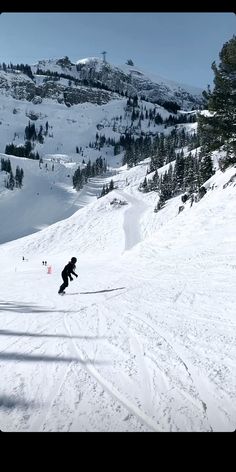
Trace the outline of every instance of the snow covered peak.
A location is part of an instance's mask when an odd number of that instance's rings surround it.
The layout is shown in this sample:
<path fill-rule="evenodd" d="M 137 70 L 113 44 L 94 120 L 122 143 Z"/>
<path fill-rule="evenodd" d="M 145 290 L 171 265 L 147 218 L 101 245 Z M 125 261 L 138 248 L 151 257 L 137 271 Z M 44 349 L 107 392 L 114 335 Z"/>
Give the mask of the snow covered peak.
<path fill-rule="evenodd" d="M 76 61 L 77 70 L 82 70 L 83 77 L 92 75 L 94 79 L 105 85 L 113 89 L 125 92 L 129 95 L 134 95 L 145 96 L 149 101 L 157 102 L 174 101 L 183 108 L 192 109 L 193 106 L 199 105 L 202 101 L 202 88 L 179 83 L 145 71 L 141 67 L 126 65 L 128 64 L 116 66 L 97 57 L 89 57 Z"/>
<path fill-rule="evenodd" d="M 120 65 L 118 66 L 122 71 L 131 75 L 131 77 L 138 78 L 145 80 L 149 80 L 154 83 L 156 84 L 167 85 L 174 90 L 183 89 L 188 92 L 194 95 L 200 95 L 202 92 L 202 88 L 182 83 L 172 80 L 163 77 L 157 74 L 145 71 L 140 67 L 133 66 L 125 64 L 126 65 Z"/>
<path fill-rule="evenodd" d="M 81 59 L 77 61 L 76 60 L 76 64 L 85 64 L 96 63 L 103 62 L 100 58 L 96 57 L 89 57 Z"/>

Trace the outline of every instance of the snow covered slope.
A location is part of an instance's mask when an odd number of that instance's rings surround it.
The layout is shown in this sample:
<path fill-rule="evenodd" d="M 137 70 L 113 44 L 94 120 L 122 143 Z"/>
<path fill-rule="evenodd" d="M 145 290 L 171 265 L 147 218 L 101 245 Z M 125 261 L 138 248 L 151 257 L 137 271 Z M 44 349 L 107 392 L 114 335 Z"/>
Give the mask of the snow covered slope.
<path fill-rule="evenodd" d="M 0 218 L 6 222 L 0 228 L 0 243 L 16 239 L 36 231 L 48 225 L 72 215 L 75 211 L 89 201 L 95 200 L 100 193 L 105 179 L 98 179 L 96 184 L 89 183 L 90 192 L 86 192 L 86 196 L 84 201 L 85 191 L 75 192 L 72 187 L 72 177 L 78 166 L 83 167 L 83 162 L 93 161 L 101 156 L 105 159 L 109 167 L 116 169 L 121 165 L 123 153 L 114 156 L 114 146 L 105 146 L 96 149 L 89 146 L 90 142 L 95 143 L 97 134 L 119 141 L 120 137 L 126 130 L 131 128 L 130 112 L 126 111 L 126 99 L 113 100 L 104 105 L 97 105 L 90 103 L 79 104 L 70 108 L 46 98 L 42 103 L 35 104 L 26 100 L 17 100 L 10 97 L 2 96 L 0 103 L 0 158 L 10 159 L 14 174 L 17 165 L 24 170 L 23 186 L 21 190 L 6 191 L 4 185 L 5 173 L 0 171 Z M 6 146 L 12 143 L 16 146 L 22 146 L 25 142 L 25 129 L 29 122 L 34 125 L 38 133 L 41 126 L 44 132 L 48 122 L 48 134 L 44 136 L 43 143 L 34 142 L 34 153 L 38 152 L 44 163 L 39 167 L 39 161 L 6 155 L 4 154 Z M 133 134 L 165 132 L 164 125 L 156 126 L 155 122 L 149 123 L 149 119 L 144 118 L 141 127 L 132 124 Z M 157 112 L 165 119 L 171 114 L 158 105 Z M 147 111 L 154 109 L 154 105 L 147 102 L 141 102 Z"/>
<path fill-rule="evenodd" d="M 28 76 L 21 71 L 9 68 L 4 70 L 0 70 L 0 93 L 19 99 L 34 100 L 38 101 L 50 98 L 61 103 L 72 105 L 85 102 L 98 103 L 106 103 L 115 98 L 119 98 L 119 94 L 144 96 L 148 100 L 161 104 L 166 101 L 176 102 L 181 108 L 186 109 L 198 108 L 203 103 L 202 96 L 202 89 L 187 85 L 178 83 L 173 80 L 166 79 L 155 74 L 147 73 L 140 67 L 124 65 L 119 67 L 95 57 L 90 57 L 78 60 L 75 64 L 67 57 L 56 60 L 42 60 L 31 66 L 32 75 Z"/>
<path fill-rule="evenodd" d="M 0 429 L 4 431 L 234 431 L 236 426 L 236 348 L 235 329 L 236 325 L 235 298 L 236 243 L 235 168 L 230 168 L 223 174 L 219 171 L 209 180 L 207 194 L 190 208 L 188 200 L 183 211 L 178 215 L 179 197 L 170 200 L 159 213 L 153 211 L 157 197 L 155 193 L 143 194 L 136 190 L 146 173 L 148 163 L 144 162 L 129 171 L 124 168 L 117 169 L 114 179 L 118 188 L 101 199 L 93 201 L 66 219 L 58 222 L 36 233 L 0 246 L 1 269 L 0 364 L 0 412 Z M 78 257 L 77 270 L 78 278 L 71 282 L 63 298 L 56 293 L 61 283 L 60 271 L 72 256 Z M 109 204 L 115 197 L 128 203 L 122 206 Z M 45 259 L 51 267 L 51 274 L 42 263 Z"/>
<path fill-rule="evenodd" d="M 202 103 L 202 89 L 184 84 L 179 83 L 145 71 L 139 67 L 127 65 L 115 66 L 96 57 L 81 59 L 76 63 L 80 76 L 84 78 L 91 76 L 102 83 L 108 85 L 112 89 L 122 91 L 127 91 L 129 95 L 137 94 L 143 96 L 152 101 L 174 101 L 180 105 L 183 109 L 190 109 L 194 106 L 195 108 Z"/>

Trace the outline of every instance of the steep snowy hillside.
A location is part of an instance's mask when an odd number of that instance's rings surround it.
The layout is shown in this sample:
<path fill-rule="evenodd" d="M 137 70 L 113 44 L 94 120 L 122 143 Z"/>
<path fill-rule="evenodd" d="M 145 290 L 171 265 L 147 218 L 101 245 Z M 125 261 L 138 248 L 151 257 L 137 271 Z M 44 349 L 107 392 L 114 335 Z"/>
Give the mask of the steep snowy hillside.
<path fill-rule="evenodd" d="M 15 145 L 20 145 L 24 144 L 25 138 L 25 128 L 29 122 L 34 125 L 38 132 L 41 125 L 43 129 L 43 142 L 34 141 L 34 152 L 38 152 L 42 157 L 46 154 L 71 154 L 74 159 L 76 156 L 76 147 L 81 147 L 85 155 L 90 142 L 95 143 L 96 139 L 96 133 L 103 135 L 107 138 L 112 138 L 119 142 L 120 135 L 130 131 L 138 136 L 142 133 L 150 134 L 164 131 L 164 125 L 157 126 L 154 121 L 150 121 L 149 117 L 142 120 L 140 125 L 136 119 L 132 124 L 131 116 L 132 110 L 127 110 L 127 99 L 112 100 L 107 105 L 95 105 L 91 103 L 86 103 L 74 106 L 68 109 L 65 105 L 53 102 L 52 100 L 45 100 L 39 104 L 34 104 L 25 100 L 16 100 L 10 97 L 2 96 L 0 104 L 0 152 L 4 153 L 6 145 L 12 143 Z M 143 100 L 139 105 L 149 112 L 155 110 L 161 115 L 163 119 L 168 118 L 171 114 L 160 106 L 156 106 Z M 114 156 L 114 149 L 107 150 L 103 148 L 94 153 L 98 156 L 104 151 Z M 48 134 L 45 133 L 45 126 L 48 121 Z"/>
<path fill-rule="evenodd" d="M 87 59 L 78 60 L 76 64 L 78 70 L 81 78 L 87 78 L 91 77 L 94 79 L 99 80 L 101 84 L 108 85 L 111 89 L 126 92 L 130 95 L 137 94 L 153 102 L 160 101 L 162 102 L 170 100 L 174 101 L 184 109 L 188 109 L 195 108 L 202 104 L 202 89 L 183 84 L 178 83 L 172 80 L 166 79 L 155 74 L 148 73 L 144 71 L 139 67 L 126 65 L 116 67 L 109 63 L 103 61 L 98 58 L 85 58 Z"/>
<path fill-rule="evenodd" d="M 119 98 L 120 94 L 130 96 L 138 95 L 152 102 L 162 104 L 167 101 L 174 101 L 183 109 L 197 108 L 202 105 L 202 89 L 193 87 L 160 77 L 154 74 L 146 73 L 139 67 L 124 65 L 119 67 L 95 57 L 78 60 L 75 65 L 66 57 L 56 60 L 42 60 L 31 66 L 30 72 L 27 67 L 25 74 L 14 66 L 0 70 L 0 93 L 19 99 L 38 102 L 50 98 L 60 103 L 64 103 L 68 106 L 88 102 L 100 104 L 104 104 L 115 98 Z"/>
<path fill-rule="evenodd" d="M 80 161 L 72 162 L 67 155 L 54 155 L 44 158 L 43 163 L 39 165 L 39 161 L 0 154 L 0 158 L 10 158 L 12 170 L 15 175 L 16 165 L 23 169 L 24 175 L 22 189 L 7 190 L 4 186 L 4 181 L 7 174 L 4 172 L 0 172 L 0 213 L 1 221 L 4 221 L 0 229 L 0 244 L 20 238 L 38 231 L 56 222 L 67 218 L 92 201 L 96 201 L 101 192 L 103 185 L 107 183 L 113 175 L 113 172 L 107 172 L 105 176 L 89 179 L 86 185 L 78 192 L 72 188 L 72 176 Z"/>
<path fill-rule="evenodd" d="M 142 120 L 136 119 L 132 121 L 132 107 L 127 107 L 127 99 L 112 100 L 105 105 L 95 105 L 90 103 L 80 104 L 69 108 L 46 98 L 42 103 L 35 104 L 26 100 L 18 100 L 2 95 L 0 105 L 0 159 L 10 159 L 14 174 L 17 165 L 24 170 L 23 189 L 6 190 L 4 183 L 6 173 L 0 171 L 0 218 L 5 220 L 5 225 L 0 228 L 0 244 L 29 234 L 69 216 L 86 203 L 97 198 L 101 191 L 103 184 L 110 180 L 122 163 L 124 152 L 121 148 L 119 154 L 114 154 L 114 145 L 108 145 L 110 139 L 118 143 L 121 137 L 131 132 L 136 138 L 140 136 L 155 136 L 158 132 L 168 134 L 173 127 L 155 123 L 155 119 L 150 120 L 150 114 L 156 113 L 164 120 L 168 119 L 171 114 L 163 108 L 141 100 L 137 109 L 144 115 Z M 93 162 L 101 156 L 106 162 L 110 169 L 107 175 L 93 183 L 89 182 L 87 188 L 78 193 L 73 190 L 72 177 L 77 167 L 88 163 L 89 159 Z M 7 146 L 13 144 L 16 148 L 25 144 L 26 140 L 26 129 L 29 124 L 35 127 L 37 133 L 42 129 L 42 140 L 31 140 L 34 154 L 39 153 L 40 161 L 13 156 L 4 154 Z M 196 127 L 196 123 L 185 123 L 185 130 L 191 133 Z M 103 138 L 107 141 L 102 145 L 96 142 L 98 136 Z"/>
<path fill-rule="evenodd" d="M 60 161 L 58 162 L 55 155 L 52 159 L 45 159 L 43 163 L 39 165 L 39 161 L 0 154 L 0 158 L 10 158 L 12 170 L 14 175 L 17 166 L 23 169 L 24 175 L 22 189 L 9 190 L 0 184 L 0 210 L 1 220 L 5 223 L 1 225 L 0 236 L 0 243 L 16 239 L 23 236 L 33 233 L 61 219 L 66 218 L 75 212 L 80 207 L 78 193 L 72 189 L 71 180 L 71 172 L 77 166 L 66 161 L 66 156 L 60 157 Z M 4 179 L 7 174 L 4 172 L 0 172 L 0 176 Z"/>
<path fill-rule="evenodd" d="M 30 77 L 18 70 L 10 69 L 0 70 L 0 94 L 20 100 L 24 99 L 35 104 L 41 103 L 45 99 L 49 99 L 53 100 L 57 103 L 62 103 L 69 107 L 76 104 L 88 102 L 98 104 L 103 104 L 107 103 L 112 99 L 119 98 L 118 94 L 104 88 L 93 86 L 87 84 L 83 84 L 78 78 L 78 73 L 76 78 L 72 73 L 68 74 L 65 70 L 60 67 L 54 68 L 49 60 L 49 67 L 44 74 L 44 69 L 36 69 L 36 73 Z M 60 75 L 55 76 L 56 73 Z"/>
<path fill-rule="evenodd" d="M 30 234 L 71 215 L 89 201 L 96 200 L 103 186 L 122 164 L 125 148 L 120 145 L 120 139 L 131 135 L 135 138 L 152 137 L 160 133 L 169 134 L 175 123 L 165 123 L 173 115 L 176 120 L 186 116 L 186 109 L 175 113 L 167 110 L 160 105 L 140 99 L 136 102 L 123 96 L 127 91 L 132 95 L 147 96 L 158 86 L 164 100 L 174 100 L 175 93 L 178 89 L 178 84 L 163 81 L 144 74 L 140 69 L 124 66 L 117 68 L 96 58 L 87 58 L 74 64 L 66 57 L 61 59 L 40 61 L 30 69 L 29 66 L 0 66 L 0 147 L 1 159 L 9 159 L 14 173 L 17 165 L 25 172 L 21 190 L 6 191 L 6 173 L 0 171 L 0 216 L 6 223 L 0 230 L 0 243 L 8 241 Z M 78 194 L 72 188 L 72 177 L 76 169 L 99 158 L 104 159 L 111 171 L 104 178 L 100 178 Z M 17 156 L 26 156 L 24 149 L 29 144 L 34 157 L 40 157 L 41 165 Z M 199 99 L 188 102 L 182 97 L 179 103 L 187 108 L 200 104 Z M 184 123 L 186 131 L 194 129 L 194 123 Z M 29 127 L 34 128 L 34 136 L 29 139 Z M 168 98 L 163 90 L 168 88 Z M 133 87 L 136 79 L 141 81 Z M 45 202 L 48 210 L 44 212 Z M 144 89 L 149 92 L 143 94 Z"/>
<path fill-rule="evenodd" d="M 156 74 L 144 71 L 142 68 L 134 66 L 123 65 L 118 67 L 131 77 L 132 84 L 141 92 L 152 101 L 159 100 L 175 100 L 183 109 L 202 104 L 202 89 L 197 87 L 191 86 L 186 84 L 178 83 L 173 80 L 166 79 Z"/>
<path fill-rule="evenodd" d="M 236 246 L 235 168 L 230 168 L 224 173 L 218 170 L 206 185 L 209 190 L 201 200 L 191 206 L 188 200 L 184 205 L 184 210 L 179 214 L 180 197 L 169 200 L 161 211 L 154 213 L 157 196 L 154 192 L 146 194 L 137 190 L 146 173 L 148 162 L 143 162 L 132 169 L 120 168 L 114 179 L 118 188 L 104 197 L 89 204 L 68 218 L 29 236 L 1 245 L 0 250 L 2 269 L 0 276 L 1 291 L 0 366 L 1 383 L 0 388 L 0 429 L 6 431 L 234 431 L 236 426 L 235 392 L 236 388 L 235 290 Z M 63 298 L 57 293 L 61 280 L 60 271 L 72 256 L 78 257 L 77 270 L 79 278 L 71 282 Z M 42 265 L 42 260 L 46 260 L 51 269 Z M 119 201 L 128 203 L 120 206 Z"/>

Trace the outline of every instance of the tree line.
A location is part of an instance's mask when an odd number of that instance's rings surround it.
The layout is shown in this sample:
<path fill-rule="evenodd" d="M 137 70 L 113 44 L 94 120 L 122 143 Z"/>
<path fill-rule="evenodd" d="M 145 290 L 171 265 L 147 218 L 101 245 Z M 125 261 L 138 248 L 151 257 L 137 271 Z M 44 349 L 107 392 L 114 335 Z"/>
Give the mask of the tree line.
<path fill-rule="evenodd" d="M 78 192 L 87 182 L 88 178 L 92 177 L 106 173 L 107 169 L 107 164 L 104 158 L 103 160 L 101 156 L 97 158 L 95 162 L 91 163 L 91 160 L 89 160 L 85 168 L 81 169 L 80 165 L 74 173 L 72 178 L 73 184 L 73 188 L 75 188 Z"/>
<path fill-rule="evenodd" d="M 13 143 L 6 145 L 5 150 L 5 154 L 18 156 L 19 157 L 25 157 L 30 159 L 34 159 L 38 160 L 40 157 L 38 151 L 33 153 L 34 145 L 34 141 L 38 141 L 41 145 L 44 141 L 44 136 L 48 135 L 48 131 L 49 125 L 47 120 L 45 127 L 45 131 L 43 131 L 43 127 L 41 124 L 38 132 L 36 129 L 34 123 L 30 124 L 30 120 L 28 124 L 25 128 L 24 138 L 25 138 L 25 145 L 14 145 Z"/>
<path fill-rule="evenodd" d="M 23 184 L 24 170 L 17 165 L 15 173 L 15 176 L 14 176 L 9 158 L 7 159 L 1 158 L 1 171 L 5 171 L 8 175 L 7 179 L 5 179 L 5 187 L 13 191 L 14 187 L 19 188 L 21 189 Z"/>
<path fill-rule="evenodd" d="M 215 62 L 212 63 L 212 69 L 214 73 L 214 89 L 211 91 L 209 86 L 208 90 L 203 92 L 206 106 L 210 112 L 209 116 L 200 115 L 198 121 L 199 133 L 201 138 L 202 146 L 206 154 L 214 150 L 221 149 L 225 151 L 225 157 L 220 160 L 220 164 L 221 170 L 225 170 L 228 166 L 236 164 L 236 36 L 234 35 L 229 41 L 224 44 L 219 54 L 220 61 L 218 68 Z"/>
<path fill-rule="evenodd" d="M 34 77 L 31 68 L 28 64 L 22 64 L 24 63 L 14 65 L 14 64 L 11 63 L 7 65 L 4 61 L 3 63 L 0 63 L 0 69 L 4 70 L 5 72 L 9 72 L 20 71 L 24 74 L 31 78 L 33 81 Z"/>
<path fill-rule="evenodd" d="M 159 158 L 164 156 L 165 153 L 162 144 L 160 153 L 160 145 L 156 157 L 151 158 L 150 171 L 156 170 L 153 176 L 149 181 L 146 176 L 144 180 L 140 185 L 139 190 L 146 192 L 154 190 L 159 192 L 159 200 L 155 208 L 155 212 L 161 209 L 167 200 L 181 193 L 186 192 L 186 199 L 197 191 L 202 196 L 206 191 L 203 185 L 215 172 L 213 165 L 212 156 L 213 151 L 222 149 L 226 154 L 218 160 L 221 171 L 225 171 L 229 166 L 236 165 L 236 55 L 236 37 L 234 34 L 233 38 L 224 44 L 219 54 L 220 60 L 218 68 L 213 61 L 212 68 L 215 76 L 214 81 L 214 89 L 202 92 L 205 99 L 205 107 L 209 110 L 210 114 L 198 114 L 198 132 L 196 136 L 196 141 L 199 146 L 199 154 L 196 149 L 194 157 L 191 151 L 185 158 L 183 151 L 177 153 L 176 158 L 174 163 L 169 165 L 168 171 L 166 171 L 159 177 L 157 170 L 161 163 L 163 165 L 168 161 Z"/>
<path fill-rule="evenodd" d="M 100 196 L 97 198 L 100 198 L 104 196 L 110 192 L 110 191 L 114 190 L 114 181 L 111 179 L 108 186 L 108 184 L 105 185 L 104 183 Z"/>

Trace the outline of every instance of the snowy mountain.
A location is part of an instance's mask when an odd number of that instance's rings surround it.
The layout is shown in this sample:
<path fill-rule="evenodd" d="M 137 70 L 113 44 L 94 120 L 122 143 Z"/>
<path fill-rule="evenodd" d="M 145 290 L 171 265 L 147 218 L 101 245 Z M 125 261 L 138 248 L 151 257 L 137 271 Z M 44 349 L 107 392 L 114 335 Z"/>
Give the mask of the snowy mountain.
<path fill-rule="evenodd" d="M 127 105 L 127 99 L 112 92 L 104 92 L 110 94 L 109 102 L 99 105 L 89 100 L 69 107 L 64 102 L 60 103 L 52 98 L 42 98 L 37 94 L 31 101 L 23 94 L 28 91 L 27 87 L 32 85 L 33 81 L 24 74 L 1 70 L 0 75 L 5 80 L 0 97 L 0 159 L 7 159 L 6 150 L 7 146 L 14 146 L 15 152 L 10 152 L 12 169 L 14 174 L 18 165 L 25 174 L 22 190 L 15 189 L 12 193 L 6 190 L 4 183 L 6 178 L 6 174 L 0 171 L 0 214 L 7 222 L 0 231 L 0 244 L 32 233 L 48 225 L 72 215 L 77 209 L 87 203 L 87 196 L 84 201 L 72 186 L 72 177 L 78 166 L 84 167 L 90 159 L 93 163 L 100 155 L 112 169 L 120 167 L 124 156 L 123 150 L 116 154 L 111 139 L 118 144 L 121 137 L 131 133 L 136 137 L 145 136 L 153 136 L 161 132 L 165 134 L 170 132 L 171 126 L 166 127 L 164 121 L 170 117 L 171 113 L 161 106 L 139 99 L 136 110 L 140 118 L 132 117 L 133 107 Z M 41 132 L 41 139 L 31 139 L 32 153 L 39 156 L 41 160 L 31 160 L 14 155 L 18 149 L 26 145 L 26 130 L 29 125 L 35 127 L 37 136 Z M 39 67 L 46 70 L 50 67 L 51 73 L 60 70 L 76 74 L 75 66 L 71 65 L 72 70 L 53 61 L 45 61 L 34 66 L 35 70 Z M 90 193 L 91 199 L 96 199 L 103 187 L 99 183 Z M 16 210 L 15 201 L 20 200 L 24 209 L 24 216 Z M 179 111 L 177 117 L 191 116 L 191 112 Z M 185 125 L 190 131 L 196 128 L 193 122 Z M 44 181 L 43 192 L 33 179 L 39 182 Z M 158 114 L 163 121 L 162 125 L 158 123 L 154 119 Z M 36 81 L 44 80 L 40 74 Z M 45 202 L 47 202 L 47 211 L 45 212 Z M 107 141 L 100 145 L 103 138 Z M 53 91 L 55 85 L 51 84 Z M 79 192 L 82 196 L 84 191 Z M 97 139 L 98 134 L 100 143 Z"/>
<path fill-rule="evenodd" d="M 74 64 L 66 57 L 58 60 L 43 60 L 31 66 L 30 74 L 27 68 L 29 77 L 14 66 L 0 71 L 0 93 L 10 95 L 14 98 L 32 101 L 37 103 L 46 98 L 50 98 L 60 103 L 65 103 L 69 106 L 86 102 L 102 104 L 106 103 L 112 99 L 118 98 L 121 93 L 130 96 L 138 95 L 152 102 L 162 104 L 167 101 L 174 101 L 183 109 L 190 109 L 199 107 L 202 103 L 202 89 L 182 84 L 151 74 L 145 73 L 142 69 L 132 66 L 125 65 L 118 67 L 103 61 L 98 58 L 88 58 L 79 60 Z"/>
<path fill-rule="evenodd" d="M 128 95 L 134 95 L 143 96 L 150 101 L 155 102 L 175 101 L 181 108 L 186 109 L 196 108 L 202 104 L 202 89 L 178 83 L 174 81 L 166 79 L 155 74 L 146 73 L 139 67 L 126 65 L 115 67 L 108 63 L 105 63 L 97 58 L 89 58 L 77 61 L 77 67 L 81 76 L 87 78 L 91 76 L 102 83 L 108 85 L 115 90 L 123 91 L 127 91 Z"/>
<path fill-rule="evenodd" d="M 207 193 L 198 203 L 185 202 L 183 211 L 179 214 L 180 197 L 172 198 L 160 212 L 154 214 L 153 209 L 157 196 L 155 192 L 146 194 L 138 191 L 138 186 L 146 174 L 148 163 L 143 162 L 131 169 L 119 168 L 113 178 L 117 189 L 100 199 L 92 201 L 69 217 L 35 233 L 0 246 L 2 268 L 0 276 L 1 292 L 0 366 L 1 374 L 0 401 L 0 429 L 4 431 L 234 431 L 236 423 L 235 394 L 236 389 L 235 286 L 236 253 L 235 168 L 229 168 L 224 174 L 220 170 L 206 183 Z M 77 270 L 79 278 L 71 282 L 63 299 L 57 293 L 61 280 L 60 271 L 72 256 L 78 257 Z M 39 180 L 33 168 L 32 179 L 41 195 L 44 191 L 46 177 Z M 23 200 L 15 200 L 15 213 L 24 214 Z M 115 198 L 128 205 L 111 204 Z M 43 201 L 44 212 L 51 210 Z M 47 268 L 42 264 L 42 260 L 47 260 Z M 53 204 L 57 213 L 56 198 Z M 88 185 L 87 197 L 91 190 Z"/>
<path fill-rule="evenodd" d="M 173 198 L 167 198 L 159 211 L 154 211 L 161 198 L 156 188 L 146 192 L 143 185 L 153 183 L 155 172 L 151 167 L 152 161 L 158 163 L 158 179 L 173 175 L 172 168 L 186 162 L 185 180 L 195 170 L 199 148 L 196 136 L 195 111 L 189 112 L 195 91 L 147 74 L 133 66 L 114 67 L 95 58 L 87 58 L 74 64 L 67 58 L 56 61 L 41 61 L 32 67 L 33 79 L 20 72 L 0 70 L 0 188 L 0 255 L 2 266 L 0 277 L 1 291 L 0 310 L 0 431 L 234 431 L 236 424 L 235 392 L 236 388 L 235 296 L 236 244 L 236 167 L 231 165 L 222 173 L 219 163 L 226 151 L 213 151 L 212 156 L 215 174 L 203 181 L 204 197 L 192 189 L 192 199 L 179 188 Z M 108 170 L 89 177 L 82 188 L 73 188 L 73 175 L 78 168 L 85 170 L 99 159 L 106 162 Z M 70 282 L 63 297 L 58 295 L 62 270 L 72 256 L 78 259 L 76 270 L 79 277 Z M 166 101 L 179 100 L 185 107 L 175 113 L 147 100 L 160 92 Z M 22 174 L 22 185 L 9 186 L 10 178 L 16 178 L 18 168 Z M 34 158 L 18 156 L 28 141 Z M 129 156 L 131 165 L 123 164 L 124 155 L 138 144 L 135 155 Z M 113 179 L 114 189 L 99 199 L 101 192 Z M 126 87 L 133 95 L 131 102 L 119 92 Z M 129 147 L 121 146 L 121 138 L 128 138 Z M 75 90 L 75 95 L 67 97 L 70 90 Z"/>
<path fill-rule="evenodd" d="M 63 104 L 56 103 L 50 99 L 45 99 L 42 103 L 34 104 L 25 100 L 17 100 L 11 97 L 2 96 L 0 103 L 0 158 L 6 159 L 10 158 L 13 172 L 15 173 L 17 165 L 24 170 L 24 178 L 22 190 L 15 189 L 11 192 L 5 188 L 4 181 L 6 176 L 4 172 L 0 172 L 0 215 L 8 222 L 0 229 L 0 243 L 24 236 L 71 215 L 80 207 L 87 203 L 87 196 L 83 201 L 83 189 L 79 194 L 72 188 L 72 176 L 79 165 L 83 167 L 89 160 L 93 161 L 101 156 L 114 169 L 121 165 L 124 152 L 114 156 L 114 147 L 107 144 L 101 147 L 90 147 L 90 142 L 95 143 L 97 133 L 107 139 L 119 140 L 121 135 L 128 131 L 136 133 L 138 137 L 141 133 L 154 134 L 164 129 L 164 125 L 157 126 L 154 121 L 150 124 L 148 119 L 144 119 L 140 128 L 137 122 L 132 124 L 130 116 L 131 112 L 126 110 L 126 99 L 113 100 L 105 105 L 96 105 L 89 103 L 79 104 L 69 108 Z M 38 152 L 42 161 L 19 157 L 5 154 L 5 147 L 11 143 L 17 147 L 25 145 L 25 130 L 29 122 L 34 125 L 38 132 L 42 126 L 43 132 L 43 142 L 33 141 L 34 153 Z M 102 185 L 100 184 L 90 192 L 91 199 L 96 199 L 101 191 Z M 157 106 L 158 113 L 165 119 L 171 114 L 161 107 Z M 17 210 L 16 203 L 19 199 L 24 209 L 24 216 Z M 155 109 L 154 105 L 148 102 L 142 102 L 148 111 Z M 48 134 L 45 130 L 48 122 Z M 45 213 L 45 202 L 47 209 Z"/>

